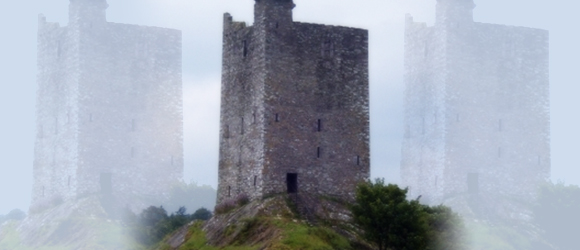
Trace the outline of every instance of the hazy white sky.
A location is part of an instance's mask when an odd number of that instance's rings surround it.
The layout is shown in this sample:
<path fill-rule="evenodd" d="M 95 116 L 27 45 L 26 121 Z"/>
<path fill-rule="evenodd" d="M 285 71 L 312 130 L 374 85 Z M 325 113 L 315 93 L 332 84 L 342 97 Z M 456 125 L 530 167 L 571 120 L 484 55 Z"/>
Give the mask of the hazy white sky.
<path fill-rule="evenodd" d="M 231 13 L 235 20 L 253 22 L 253 0 L 109 0 L 108 21 L 179 29 L 183 31 L 184 116 L 185 136 L 185 180 L 216 186 L 217 180 L 219 97 L 221 70 L 221 35 L 223 12 Z M 368 29 L 370 33 L 371 129 L 372 177 L 383 177 L 392 182 L 397 182 L 399 178 L 400 145 L 402 140 L 403 82 L 403 38 L 405 13 L 411 13 L 417 21 L 433 24 L 436 0 L 295 0 L 294 20 L 298 21 L 358 27 Z M 0 13 L 0 114 L 0 214 L 4 214 L 14 208 L 27 210 L 31 191 L 35 124 L 36 70 L 36 41 L 37 15 L 42 12 L 50 22 L 59 22 L 63 27 L 68 21 L 68 0 L 20 0 L 3 2 Z M 552 179 L 580 185 L 580 149 L 577 145 L 580 140 L 580 76 L 578 72 L 580 53 L 580 36 L 577 25 L 580 21 L 578 1 L 566 0 L 476 0 L 475 21 L 539 28 L 550 30 L 552 166 Z"/>

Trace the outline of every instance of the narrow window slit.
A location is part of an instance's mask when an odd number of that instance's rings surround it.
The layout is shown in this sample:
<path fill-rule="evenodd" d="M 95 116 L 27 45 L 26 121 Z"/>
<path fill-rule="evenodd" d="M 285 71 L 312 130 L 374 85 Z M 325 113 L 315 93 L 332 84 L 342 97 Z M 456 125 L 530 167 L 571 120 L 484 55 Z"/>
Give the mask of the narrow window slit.
<path fill-rule="evenodd" d="M 228 186 L 228 197 L 231 197 L 231 186 Z"/>
<path fill-rule="evenodd" d="M 357 155 L 356 158 L 356 164 L 359 165 L 360 165 L 360 156 Z"/>
<path fill-rule="evenodd" d="M 257 185 L 257 176 L 254 176 L 254 187 L 258 186 Z"/>
<path fill-rule="evenodd" d="M 329 39 L 328 39 L 323 43 L 323 47 L 322 54 L 324 56 L 333 56 L 333 44 L 331 40 Z"/>
<path fill-rule="evenodd" d="M 321 154 L 321 148 L 319 147 L 317 147 L 317 158 L 320 158 Z"/>
<path fill-rule="evenodd" d="M 279 122 L 279 115 L 277 112 L 275 115 L 275 122 Z"/>
<path fill-rule="evenodd" d="M 243 57 L 246 57 L 248 52 L 247 45 L 247 41 L 245 40 L 243 40 Z"/>
<path fill-rule="evenodd" d="M 244 134 L 244 118 L 241 118 L 241 134 Z"/>
<path fill-rule="evenodd" d="M 317 130 L 319 132 L 321 132 L 322 128 L 322 124 L 321 119 L 318 119 Z"/>
<path fill-rule="evenodd" d="M 242 163 L 243 152 L 243 148 L 241 144 L 239 148 L 238 161 L 238 166 L 241 167 Z"/>

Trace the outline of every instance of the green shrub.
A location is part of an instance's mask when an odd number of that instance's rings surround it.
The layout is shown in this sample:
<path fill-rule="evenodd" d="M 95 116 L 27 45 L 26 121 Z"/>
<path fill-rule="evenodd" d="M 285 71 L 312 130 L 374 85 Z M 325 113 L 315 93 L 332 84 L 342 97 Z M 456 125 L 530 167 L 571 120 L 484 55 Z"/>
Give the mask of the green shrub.
<path fill-rule="evenodd" d="M 143 211 L 138 217 L 129 211 L 125 211 L 124 222 L 131 227 L 133 237 L 140 243 L 147 246 L 155 245 L 167 235 L 184 226 L 195 219 L 206 220 L 211 217 L 211 212 L 204 208 L 196 210 L 197 215 L 190 215 L 186 213 L 186 207 L 181 207 L 174 213 L 168 215 L 166 211 L 162 206 L 160 207 L 151 206 Z"/>
<path fill-rule="evenodd" d="M 203 207 L 194 212 L 191 216 L 191 219 L 194 220 L 200 220 L 204 221 L 208 220 L 213 216 L 211 211 Z"/>
<path fill-rule="evenodd" d="M 241 206 L 248 204 L 250 200 L 248 196 L 245 194 L 241 194 L 232 199 L 228 199 L 217 205 L 216 205 L 215 209 L 215 213 L 218 214 L 224 214 L 233 210 Z"/>

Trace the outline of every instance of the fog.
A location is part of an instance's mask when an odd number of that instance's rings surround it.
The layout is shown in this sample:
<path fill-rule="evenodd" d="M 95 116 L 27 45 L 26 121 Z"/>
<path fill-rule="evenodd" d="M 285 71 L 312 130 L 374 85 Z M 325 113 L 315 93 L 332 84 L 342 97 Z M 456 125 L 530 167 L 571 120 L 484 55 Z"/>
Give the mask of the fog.
<path fill-rule="evenodd" d="M 217 180 L 222 33 L 223 13 L 228 12 L 237 20 L 251 23 L 253 19 L 253 0 L 203 0 L 108 0 L 107 21 L 176 29 L 183 31 L 183 104 L 184 126 L 184 181 L 217 187 Z M 334 0 L 294 0 L 297 6 L 294 10 L 294 21 L 358 27 L 369 30 L 371 130 L 371 178 L 385 178 L 387 182 L 400 183 L 401 146 L 403 140 L 404 60 L 403 56 L 405 14 L 410 13 L 416 21 L 434 25 L 436 0 L 366 0 L 362 1 Z M 25 0 L 3 2 L 0 25 L 3 35 L 0 44 L 0 113 L 3 121 L 0 125 L 0 214 L 7 214 L 14 208 L 28 211 L 32 193 L 33 159 L 36 122 L 35 114 L 37 85 L 36 81 L 37 15 L 43 13 L 49 22 L 57 22 L 64 27 L 68 22 L 68 0 Z M 580 162 L 577 144 L 580 140 L 580 118 L 576 115 L 580 100 L 576 95 L 580 90 L 576 59 L 580 57 L 580 37 L 575 26 L 580 20 L 576 13 L 580 4 L 574 1 L 475 0 L 474 20 L 478 22 L 544 29 L 549 31 L 550 83 L 551 180 L 580 185 Z"/>

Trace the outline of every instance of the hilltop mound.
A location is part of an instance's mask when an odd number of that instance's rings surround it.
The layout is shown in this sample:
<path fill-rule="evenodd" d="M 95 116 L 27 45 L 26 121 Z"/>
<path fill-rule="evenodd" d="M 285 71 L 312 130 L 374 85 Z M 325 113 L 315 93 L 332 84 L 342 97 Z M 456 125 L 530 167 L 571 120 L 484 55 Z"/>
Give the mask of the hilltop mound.
<path fill-rule="evenodd" d="M 218 249 L 303 249 L 371 249 L 368 244 L 358 237 L 358 229 L 350 223 L 350 213 L 345 203 L 332 198 L 306 195 L 301 194 L 300 196 L 290 195 L 281 195 L 254 201 L 221 214 L 217 214 L 210 220 L 204 223 L 194 222 L 172 234 L 156 248 L 160 250 L 176 249 L 181 250 L 201 249 L 205 250 Z"/>
<path fill-rule="evenodd" d="M 89 196 L 77 200 L 58 203 L 42 211 L 30 214 L 26 219 L 20 222 L 13 222 L 3 225 L 0 229 L 0 249 L 38 250 L 51 249 L 65 250 L 70 249 L 87 249 L 96 250 L 100 249 L 117 250 L 136 249 L 136 245 L 129 238 L 121 221 L 110 219 L 110 215 L 103 206 L 99 196 Z"/>

